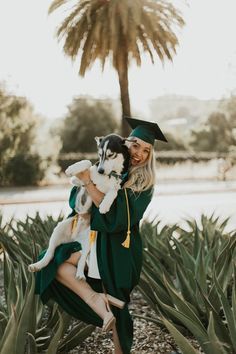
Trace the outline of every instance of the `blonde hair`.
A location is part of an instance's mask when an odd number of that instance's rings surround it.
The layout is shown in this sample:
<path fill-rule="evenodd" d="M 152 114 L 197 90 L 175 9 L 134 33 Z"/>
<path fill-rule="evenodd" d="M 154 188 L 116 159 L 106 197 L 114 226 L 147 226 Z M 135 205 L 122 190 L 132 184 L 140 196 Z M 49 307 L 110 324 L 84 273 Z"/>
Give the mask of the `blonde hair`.
<path fill-rule="evenodd" d="M 155 166 L 155 155 L 154 150 L 152 147 L 149 154 L 147 162 L 144 164 L 140 166 L 131 166 L 129 170 L 129 176 L 128 180 L 124 185 L 125 188 L 129 188 L 134 192 L 141 192 L 149 189 L 153 187 L 156 181 Z"/>

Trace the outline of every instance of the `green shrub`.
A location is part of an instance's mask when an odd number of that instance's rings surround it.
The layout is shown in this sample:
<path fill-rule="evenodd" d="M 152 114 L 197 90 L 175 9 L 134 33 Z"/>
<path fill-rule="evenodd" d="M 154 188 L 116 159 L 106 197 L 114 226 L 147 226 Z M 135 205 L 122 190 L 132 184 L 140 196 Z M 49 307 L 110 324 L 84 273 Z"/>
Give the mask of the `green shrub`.
<path fill-rule="evenodd" d="M 35 114 L 33 107 L 25 97 L 20 97 L 10 94 L 4 89 L 0 82 L 0 124 L 1 128 L 0 133 L 0 186 L 22 185 L 31 184 L 33 185 L 38 183 L 42 178 L 48 166 L 42 163 L 40 156 L 44 156 L 39 153 L 39 145 L 36 138 L 42 128 L 42 118 Z M 40 145 L 45 147 L 45 143 Z"/>
<path fill-rule="evenodd" d="M 117 131 L 118 126 L 115 118 L 111 100 L 97 100 L 89 98 L 74 98 L 72 102 L 68 107 L 68 113 L 65 118 L 63 126 L 60 133 L 62 141 L 62 148 L 61 153 L 80 152 L 85 152 L 87 153 L 96 152 L 97 146 L 94 137 L 110 134 Z"/>
<path fill-rule="evenodd" d="M 0 261 L 0 272 L 4 274 L 0 278 L 3 282 L 0 286 L 3 290 L 4 296 L 0 296 L 0 354 L 23 354 L 28 353 L 33 354 L 40 353 L 55 354 L 61 352 L 67 353 L 81 343 L 94 330 L 94 326 L 84 324 L 83 322 L 75 320 L 61 309 L 56 303 L 51 302 L 47 306 L 43 306 L 38 296 L 34 295 L 34 275 L 27 270 L 27 265 L 36 259 L 37 255 L 41 249 L 46 247 L 48 243 L 48 239 L 51 234 L 53 229 L 60 218 L 56 221 L 49 217 L 44 221 L 37 214 L 35 218 L 27 217 L 25 222 L 12 220 L 9 224 L 1 227 L 0 232 L 0 250 L 4 255 L 3 261 Z"/>
<path fill-rule="evenodd" d="M 39 155 L 35 154 L 26 154 L 20 153 L 11 158 L 6 164 L 4 171 L 6 180 L 5 184 L 19 186 L 31 185 L 35 185 L 44 177 L 44 172 L 41 166 L 41 159 Z"/>
<path fill-rule="evenodd" d="M 158 223 L 144 223 L 142 227 L 142 234 L 144 241 L 144 265 L 139 288 L 156 314 L 152 319 L 154 322 L 164 324 L 174 337 L 183 353 L 190 354 L 190 344 L 182 336 L 191 334 L 196 338 L 204 353 L 208 354 L 229 353 L 236 353 L 236 297 L 235 278 L 236 234 L 223 232 L 227 221 L 220 224 L 217 218 L 202 216 L 202 224 L 200 228 L 195 221 L 187 221 L 189 230 L 187 231 L 177 226 L 165 227 L 158 231 Z"/>

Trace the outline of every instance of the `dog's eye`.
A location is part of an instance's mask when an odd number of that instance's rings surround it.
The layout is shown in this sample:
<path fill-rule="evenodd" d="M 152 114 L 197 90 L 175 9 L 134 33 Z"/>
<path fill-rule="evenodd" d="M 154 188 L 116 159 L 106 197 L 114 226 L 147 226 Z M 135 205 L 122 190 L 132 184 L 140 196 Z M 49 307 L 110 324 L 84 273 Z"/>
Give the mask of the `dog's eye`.
<path fill-rule="evenodd" d="M 114 158 L 118 155 L 115 153 L 110 153 L 112 154 L 108 154 L 108 158 Z"/>

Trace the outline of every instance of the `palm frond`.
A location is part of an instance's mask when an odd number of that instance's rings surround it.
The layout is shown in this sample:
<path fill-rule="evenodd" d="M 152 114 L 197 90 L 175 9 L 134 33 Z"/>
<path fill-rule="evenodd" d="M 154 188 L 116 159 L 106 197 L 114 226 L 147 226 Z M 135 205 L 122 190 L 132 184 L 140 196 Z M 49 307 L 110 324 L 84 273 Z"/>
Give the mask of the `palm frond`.
<path fill-rule="evenodd" d="M 65 3 L 69 1 L 70 0 L 54 0 L 50 6 L 48 12 L 48 14 L 50 14 L 58 8 L 65 4 Z"/>
<path fill-rule="evenodd" d="M 97 58 L 101 61 L 103 69 L 107 58 L 112 54 L 114 68 L 121 70 L 127 70 L 129 64 L 132 59 L 136 60 L 137 65 L 141 65 L 143 52 L 147 52 L 153 64 L 154 62 L 154 51 L 163 63 L 165 59 L 172 60 L 178 44 L 178 39 L 175 33 L 176 28 L 183 26 L 184 22 L 179 11 L 170 3 L 165 1 L 144 0 L 122 1 L 113 0 L 107 1 L 98 0 L 94 1 L 83 0 L 78 2 L 74 7 L 71 13 L 67 16 L 59 27 L 57 33 L 58 39 L 64 41 L 63 51 L 74 60 L 80 55 L 80 68 L 79 73 L 83 76 Z M 65 4 L 68 0 L 54 0 L 49 9 L 49 13 Z M 124 58 L 129 58 L 126 64 Z M 123 52 L 122 56 L 119 52 Z"/>

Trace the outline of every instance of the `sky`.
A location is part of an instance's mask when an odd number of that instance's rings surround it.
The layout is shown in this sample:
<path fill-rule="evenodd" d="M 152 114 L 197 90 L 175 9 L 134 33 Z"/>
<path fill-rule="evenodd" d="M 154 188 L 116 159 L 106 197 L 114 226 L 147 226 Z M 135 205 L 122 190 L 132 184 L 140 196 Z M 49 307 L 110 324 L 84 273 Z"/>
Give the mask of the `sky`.
<path fill-rule="evenodd" d="M 100 63 L 96 62 L 92 70 L 83 78 L 78 76 L 79 66 L 78 62 L 73 63 L 64 55 L 61 47 L 56 38 L 55 33 L 59 18 L 55 13 L 48 16 L 47 12 L 52 0 L 0 0 L 0 82 L 4 81 L 7 88 L 14 94 L 25 96 L 32 102 L 36 111 L 49 119 L 61 117 L 66 113 L 67 107 L 75 96 L 88 95 L 98 98 L 110 97 L 115 99 L 119 98 L 119 89 L 117 75 L 109 63 L 105 67 L 105 71 L 101 72 Z M 173 63 L 167 63 L 163 66 L 159 60 L 153 66 L 149 59 L 145 58 L 141 68 L 132 65 L 129 72 L 129 86 L 132 109 L 139 112 L 149 118 L 149 100 L 165 94 L 173 94 L 193 96 L 202 99 L 218 99 L 229 96 L 236 88 L 236 23 L 235 19 L 236 9 L 236 0 L 173 0 L 172 3 L 177 4 L 182 10 L 186 24 L 179 34 L 179 46 Z"/>

